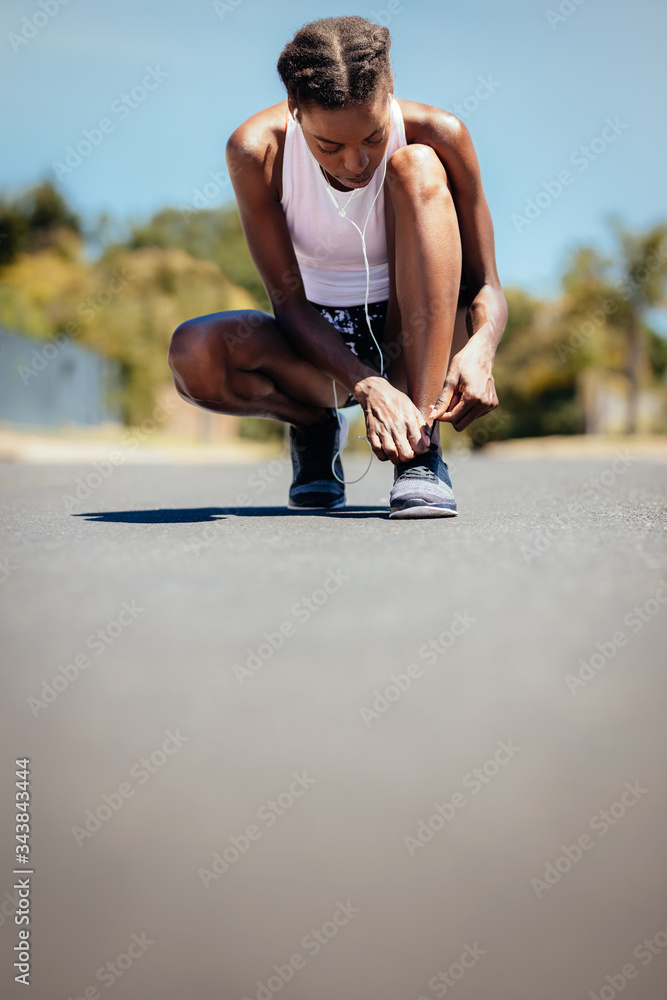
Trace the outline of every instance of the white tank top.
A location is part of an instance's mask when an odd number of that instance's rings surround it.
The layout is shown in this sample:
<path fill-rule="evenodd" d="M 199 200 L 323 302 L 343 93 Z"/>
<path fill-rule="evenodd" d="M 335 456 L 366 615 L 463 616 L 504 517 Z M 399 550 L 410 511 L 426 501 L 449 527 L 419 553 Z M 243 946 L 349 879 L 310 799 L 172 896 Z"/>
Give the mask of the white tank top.
<path fill-rule="evenodd" d="M 367 187 L 357 189 L 346 209 L 346 217 L 340 217 L 327 192 L 325 177 L 307 146 L 300 128 L 288 113 L 284 150 L 282 177 L 282 205 L 302 276 L 307 299 L 318 304 L 336 306 L 348 306 L 364 304 L 366 292 L 366 275 L 361 236 L 349 220 L 353 220 L 362 231 L 372 203 L 382 182 L 383 164 L 379 165 Z M 389 275 L 384 210 L 384 189 L 377 199 L 366 229 L 366 245 L 370 271 L 369 302 L 379 302 L 389 297 Z M 391 130 L 386 157 L 407 144 L 402 113 L 398 102 L 391 97 Z M 333 189 L 334 197 L 343 209 L 351 193 Z"/>

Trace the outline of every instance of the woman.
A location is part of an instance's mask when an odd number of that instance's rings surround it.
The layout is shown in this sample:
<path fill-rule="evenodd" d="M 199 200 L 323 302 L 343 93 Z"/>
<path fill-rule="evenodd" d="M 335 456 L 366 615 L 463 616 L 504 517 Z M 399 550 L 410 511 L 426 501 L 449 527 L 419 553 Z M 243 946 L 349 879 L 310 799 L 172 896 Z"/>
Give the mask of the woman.
<path fill-rule="evenodd" d="M 496 268 L 493 229 L 473 145 L 465 125 L 442 109 L 394 98 L 387 29 L 354 16 L 318 20 L 303 27 L 281 53 L 277 67 L 287 91 L 287 99 L 252 116 L 230 136 L 226 155 L 247 243 L 275 313 L 248 310 L 217 313 L 186 321 L 174 333 L 169 356 L 177 390 L 186 400 L 214 411 L 288 421 L 294 474 L 288 502 L 295 509 L 338 508 L 346 502 L 339 452 L 344 446 L 347 426 L 336 408 L 359 403 L 364 411 L 368 441 L 377 458 L 395 465 L 389 517 L 450 516 L 457 513 L 447 466 L 441 456 L 438 421 L 448 421 L 459 432 L 498 405 L 492 374 L 493 358 L 508 315 Z"/>

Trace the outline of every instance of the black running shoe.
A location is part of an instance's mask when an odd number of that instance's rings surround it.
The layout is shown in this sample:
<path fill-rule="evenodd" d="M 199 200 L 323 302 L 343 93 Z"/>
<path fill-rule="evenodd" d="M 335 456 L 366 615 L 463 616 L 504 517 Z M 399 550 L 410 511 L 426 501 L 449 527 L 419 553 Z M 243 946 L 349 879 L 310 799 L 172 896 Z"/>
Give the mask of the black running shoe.
<path fill-rule="evenodd" d="M 340 427 L 335 409 L 330 409 L 326 419 L 307 426 L 290 426 L 290 449 L 293 468 L 293 480 L 289 492 L 288 506 L 293 509 L 336 509 L 345 506 L 346 501 L 344 484 L 338 481 L 332 470 L 333 458 L 337 455 L 333 468 L 340 479 L 344 478 L 340 454 L 347 441 L 348 425 L 344 415 L 340 414 Z"/>

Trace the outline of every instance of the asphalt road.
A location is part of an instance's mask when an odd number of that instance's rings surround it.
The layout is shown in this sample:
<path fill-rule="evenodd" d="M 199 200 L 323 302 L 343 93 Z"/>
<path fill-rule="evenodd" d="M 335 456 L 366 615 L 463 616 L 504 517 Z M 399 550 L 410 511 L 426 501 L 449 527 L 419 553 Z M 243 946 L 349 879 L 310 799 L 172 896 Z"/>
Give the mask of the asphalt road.
<path fill-rule="evenodd" d="M 665 643 L 667 632 L 667 467 L 624 454 L 595 461 L 523 461 L 474 456 L 449 462 L 460 516 L 436 521 L 389 522 L 386 509 L 391 469 L 376 462 L 364 481 L 349 489 L 350 508 L 330 515 L 288 514 L 286 464 L 224 467 L 117 466 L 106 478 L 91 467 L 1 465 L 3 540 L 0 544 L 0 594 L 3 610 L 1 946 L 3 998 L 161 1000 L 414 1000 L 452 995 L 462 1000 L 665 1000 L 667 978 Z M 30 843 L 30 909 L 31 989 L 14 983 L 15 895 L 13 761 L 30 757 Z"/>

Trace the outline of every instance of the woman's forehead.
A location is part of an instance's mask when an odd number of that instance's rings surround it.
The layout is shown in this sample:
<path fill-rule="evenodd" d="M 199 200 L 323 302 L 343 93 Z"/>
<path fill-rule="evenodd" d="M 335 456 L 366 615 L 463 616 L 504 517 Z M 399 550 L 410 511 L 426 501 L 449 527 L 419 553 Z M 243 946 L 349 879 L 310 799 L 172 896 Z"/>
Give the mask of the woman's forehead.
<path fill-rule="evenodd" d="M 310 104 L 299 110 L 303 118 L 307 116 L 309 131 L 327 138 L 342 137 L 344 133 L 369 135 L 385 126 L 390 116 L 389 93 L 385 91 L 375 96 L 362 104 L 356 104 L 340 109 L 331 109 L 318 105 Z"/>

